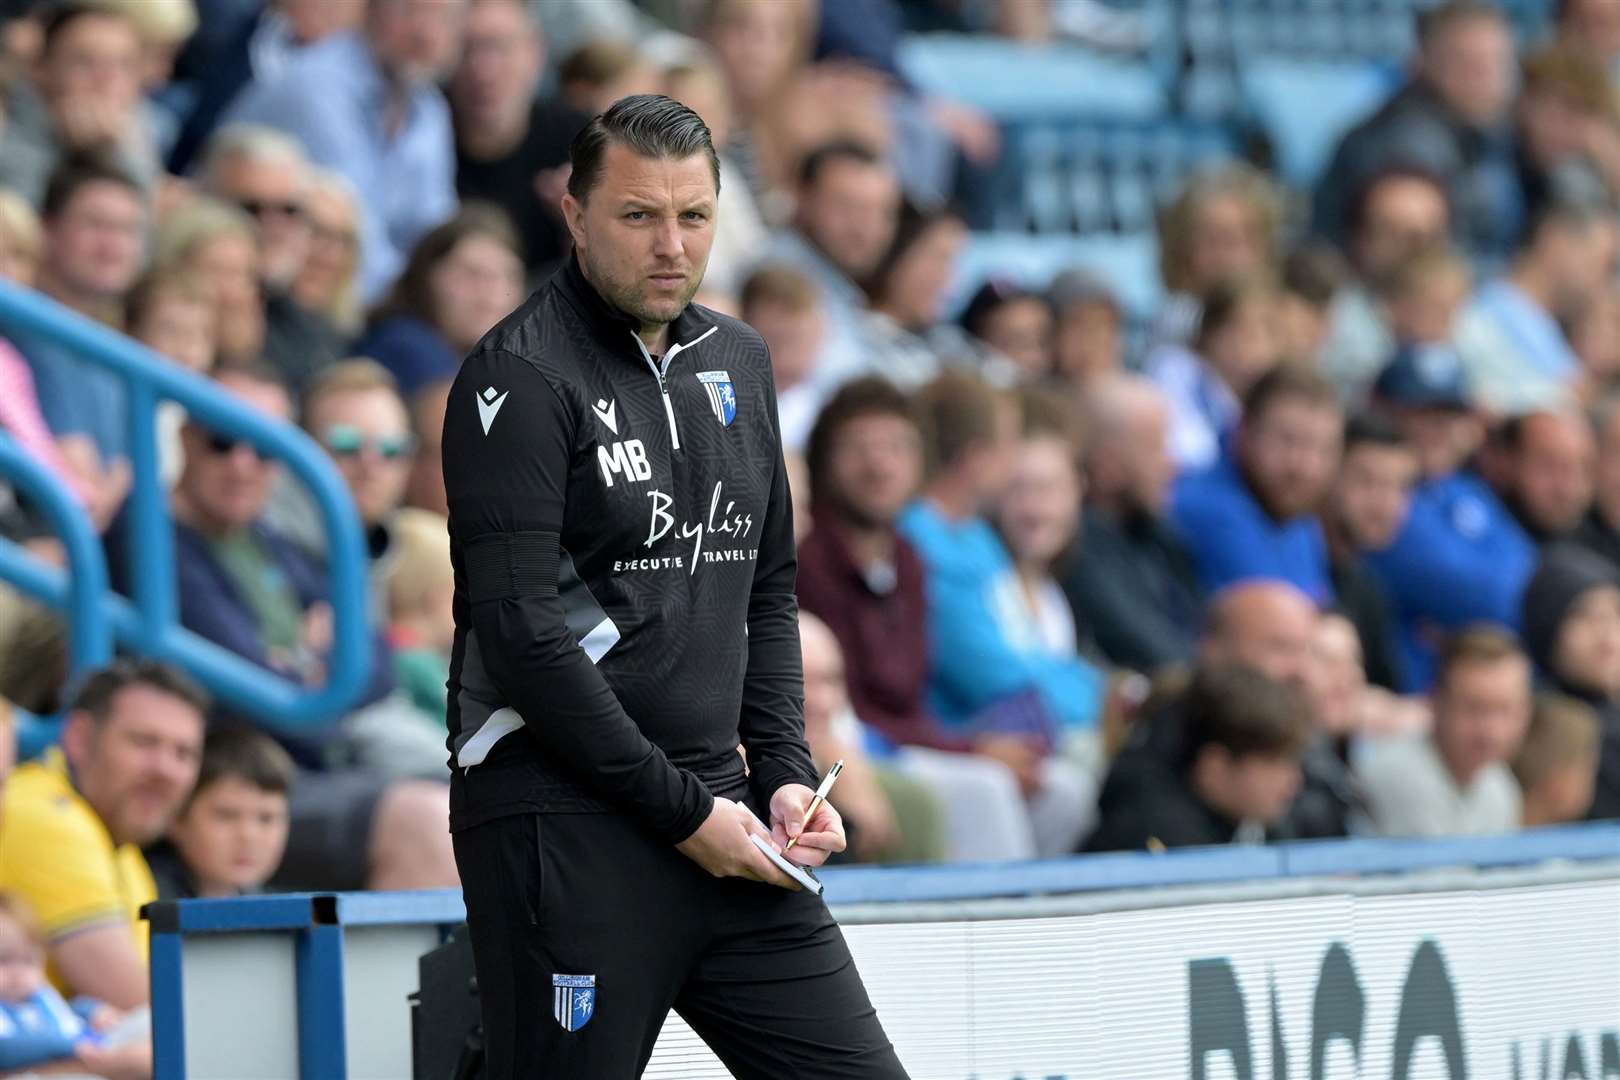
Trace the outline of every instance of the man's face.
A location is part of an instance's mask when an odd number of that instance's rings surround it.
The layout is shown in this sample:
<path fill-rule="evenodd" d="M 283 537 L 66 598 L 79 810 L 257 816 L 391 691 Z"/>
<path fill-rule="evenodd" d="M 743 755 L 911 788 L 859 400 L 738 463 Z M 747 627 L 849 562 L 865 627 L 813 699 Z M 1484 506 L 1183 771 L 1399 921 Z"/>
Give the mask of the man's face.
<path fill-rule="evenodd" d="M 1549 235 L 1542 243 L 1551 272 L 1554 314 L 1562 318 L 1574 318 L 1613 278 L 1616 253 L 1616 230 L 1613 222 L 1604 218 L 1580 223 L 1549 226 Z"/>
<path fill-rule="evenodd" d="M 1432 408 L 1404 408 L 1397 410 L 1396 418 L 1406 439 L 1417 451 L 1421 477 L 1427 479 L 1443 478 L 1454 474 L 1479 447 L 1484 432 L 1479 419 L 1466 410 L 1436 407 Z"/>
<path fill-rule="evenodd" d="M 273 460 L 261 457 L 252 444 L 217 435 L 192 422 L 182 429 L 186 463 L 177 486 L 212 531 L 224 532 L 243 527 L 256 520 L 267 502 L 278 467 Z M 219 386 L 259 412 L 283 421 L 290 419 L 290 404 L 284 391 L 240 375 L 226 373 L 218 381 Z"/>
<path fill-rule="evenodd" d="M 702 282 L 714 236 L 717 191 L 708 157 L 701 153 L 682 159 L 645 158 L 617 143 L 608 145 L 596 183 L 583 205 L 571 195 L 564 196 L 564 213 L 586 276 L 609 302 L 645 326 L 667 326 L 686 307 Z"/>
<path fill-rule="evenodd" d="M 1378 551 L 1390 546 L 1405 521 L 1412 488 L 1416 481 L 1418 465 L 1416 453 L 1406 446 L 1362 443 L 1345 452 L 1334 495 L 1334 509 L 1339 522 L 1357 550 Z"/>
<path fill-rule="evenodd" d="M 1375 285 L 1382 281 L 1399 263 L 1416 252 L 1439 246 L 1446 240 L 1449 218 L 1446 196 L 1435 184 L 1415 177 L 1393 176 L 1382 181 L 1368 194 L 1362 221 L 1353 242 L 1355 260 L 1362 275 Z"/>
<path fill-rule="evenodd" d="M 315 401 L 305 422 L 311 433 L 328 451 L 352 494 L 363 523 L 369 526 L 383 521 L 400 507 L 411 468 L 414 446 L 404 405 L 392 390 L 378 389 L 333 392 Z"/>
<path fill-rule="evenodd" d="M 1558 677 L 1576 687 L 1613 697 L 1620 694 L 1620 589 L 1609 586 L 1600 586 L 1583 593 L 1571 607 L 1560 624 L 1554 647 L 1553 666 Z"/>
<path fill-rule="evenodd" d="M 1596 484 L 1594 494 L 1596 503 L 1604 518 L 1611 526 L 1620 524 L 1620 409 L 1615 409 L 1608 415 L 1601 433 L 1601 451 L 1597 457 L 1595 473 Z"/>
<path fill-rule="evenodd" d="M 1561 24 L 1562 36 L 1570 42 L 1590 51 L 1606 65 L 1613 65 L 1620 56 L 1620 0 L 1573 0 L 1564 6 Z"/>
<path fill-rule="evenodd" d="M 810 628 L 801 627 L 802 660 L 804 669 L 805 725 L 808 738 L 824 738 L 830 734 L 832 723 L 848 706 L 844 664 L 837 641 L 825 627 L 811 623 Z"/>
<path fill-rule="evenodd" d="M 802 383 L 811 376 L 824 336 L 825 326 L 819 306 L 799 309 L 775 301 L 756 304 L 746 315 L 745 320 L 758 331 L 768 347 L 777 390 L 780 392 Z"/>
<path fill-rule="evenodd" d="M 222 776 L 197 793 L 169 832 L 187 867 L 205 888 L 243 891 L 260 888 L 273 875 L 281 860 L 289 830 L 288 804 L 286 795 L 261 789 L 237 776 Z"/>
<path fill-rule="evenodd" d="M 1202 794 L 1220 811 L 1232 819 L 1270 825 L 1281 821 L 1297 794 L 1302 782 L 1302 772 L 1297 757 L 1285 754 L 1253 754 L 1233 755 L 1221 747 L 1210 746 L 1203 751 L 1208 764 L 1200 773 L 1209 788 Z"/>
<path fill-rule="evenodd" d="M 980 329 L 982 339 L 995 350 L 1014 362 L 1029 379 L 1042 379 L 1050 375 L 1053 364 L 1054 317 L 1050 306 L 1038 297 L 1024 297 L 999 305 L 986 316 Z"/>
<path fill-rule="evenodd" d="M 863 280 L 875 269 L 892 242 L 900 209 L 900 191 L 897 179 L 887 166 L 848 160 L 835 160 L 822 169 L 815 182 L 802 188 L 798 217 L 801 229 L 818 248 L 852 279 Z"/>
<path fill-rule="evenodd" d="M 190 703 L 153 687 L 133 683 L 112 699 L 106 717 L 99 723 L 85 713 L 70 717 L 71 734 L 64 732 L 64 745 L 78 789 L 98 814 L 116 843 L 150 844 L 164 834 L 195 783 L 205 727 L 204 717 Z"/>
<path fill-rule="evenodd" d="M 1251 425 L 1246 423 L 1241 433 L 1240 451 L 1247 476 L 1258 498 L 1274 517 L 1286 520 L 1316 511 L 1329 489 L 1339 463 L 1342 436 L 1340 412 L 1333 406 L 1296 399 L 1277 399 Z"/>
<path fill-rule="evenodd" d="M 1216 633 L 1204 642 L 1203 654 L 1210 662 L 1242 664 L 1270 678 L 1309 693 L 1313 644 L 1316 637 L 1318 613 L 1307 596 L 1288 585 L 1235 586 L 1244 592 L 1225 599 L 1227 610 Z"/>
<path fill-rule="evenodd" d="M 41 90 L 62 134 L 74 142 L 74 136 L 95 132 L 106 135 L 116 134 L 104 128 L 132 115 L 141 93 L 141 41 L 132 23 L 117 13 L 98 13 L 78 17 L 59 34 L 50 51 L 42 57 L 39 76 Z M 79 113 L 88 107 L 102 112 L 109 118 L 86 123 Z"/>
<path fill-rule="evenodd" d="M 510 121 L 529 106 L 543 63 L 543 51 L 537 30 L 519 0 L 486 0 L 473 6 L 466 15 L 464 45 L 461 60 L 450 85 L 450 94 L 460 121 L 487 124 Z"/>
<path fill-rule="evenodd" d="M 1125 465 L 1127 476 L 1127 495 L 1131 505 L 1140 510 L 1157 515 L 1164 510 L 1176 473 L 1176 466 L 1169 450 L 1169 410 L 1161 401 L 1143 404 L 1134 410 L 1126 428 L 1127 454 Z"/>
<path fill-rule="evenodd" d="M 1070 306 L 1061 313 L 1057 323 L 1055 342 L 1055 357 L 1058 373 L 1066 378 L 1079 381 L 1120 370 L 1122 353 L 1120 313 L 1112 304 L 1100 301 L 1089 301 Z"/>
<path fill-rule="evenodd" d="M 1512 460 L 1514 490 L 1523 511 L 1539 529 L 1552 534 L 1561 534 L 1574 529 L 1585 515 L 1593 497 L 1596 450 L 1590 430 L 1584 419 L 1576 415 L 1538 414 L 1524 420 L 1519 450 Z"/>
<path fill-rule="evenodd" d="M 113 181 L 94 181 L 81 186 L 46 227 L 45 259 L 55 277 L 76 293 L 99 300 L 116 300 L 129 290 L 139 272 L 143 256 L 146 211 L 137 193 Z"/>
<path fill-rule="evenodd" d="M 216 193 L 221 199 L 240 205 L 257 223 L 261 252 L 261 271 L 265 280 L 277 286 L 288 285 L 302 268 L 311 240 L 311 229 L 304 212 L 305 170 L 295 162 L 282 160 L 256 160 L 243 155 L 234 155 L 221 163 L 215 176 Z"/>
<path fill-rule="evenodd" d="M 437 81 L 448 73 L 460 50 L 465 14 L 465 0 L 373 0 L 368 9 L 370 39 L 381 62 L 407 82 Z"/>
<path fill-rule="evenodd" d="M 1470 125 L 1481 128 L 1490 126 L 1502 118 L 1513 97 L 1516 81 L 1513 40 L 1505 24 L 1496 16 L 1481 16 L 1458 21 L 1438 34 L 1425 51 L 1421 61 L 1423 73 L 1442 101 Z"/>
<path fill-rule="evenodd" d="M 852 418 L 841 427 L 828 455 L 829 489 L 837 511 L 851 517 L 856 525 L 867 527 L 891 527 L 921 484 L 923 469 L 923 451 L 917 427 L 908 419 L 894 415 L 875 413 Z"/>
<path fill-rule="evenodd" d="M 1434 735 L 1436 743 L 1454 774 L 1465 784 L 1487 765 L 1509 761 L 1519 748 L 1529 724 L 1532 708 L 1531 673 L 1528 661 L 1518 656 L 1501 660 L 1469 662 L 1458 665 L 1436 691 L 1434 702 Z"/>

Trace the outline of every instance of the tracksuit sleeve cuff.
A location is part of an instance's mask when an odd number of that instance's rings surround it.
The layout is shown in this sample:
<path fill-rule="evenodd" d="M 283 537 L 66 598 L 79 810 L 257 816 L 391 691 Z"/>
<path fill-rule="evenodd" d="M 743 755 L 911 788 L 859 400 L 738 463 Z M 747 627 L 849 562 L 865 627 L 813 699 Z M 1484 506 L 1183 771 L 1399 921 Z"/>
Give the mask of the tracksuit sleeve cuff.
<path fill-rule="evenodd" d="M 807 772 L 791 763 L 770 759 L 765 759 L 751 764 L 750 782 L 756 795 L 767 809 L 776 791 L 789 784 L 801 784 L 813 790 L 819 785 L 819 778 L 812 772 Z"/>
<path fill-rule="evenodd" d="M 691 836 L 706 820 L 713 808 L 714 797 L 696 777 L 688 774 L 689 787 L 683 800 L 683 807 L 679 816 L 663 831 L 666 838 L 671 845 L 679 844 Z"/>

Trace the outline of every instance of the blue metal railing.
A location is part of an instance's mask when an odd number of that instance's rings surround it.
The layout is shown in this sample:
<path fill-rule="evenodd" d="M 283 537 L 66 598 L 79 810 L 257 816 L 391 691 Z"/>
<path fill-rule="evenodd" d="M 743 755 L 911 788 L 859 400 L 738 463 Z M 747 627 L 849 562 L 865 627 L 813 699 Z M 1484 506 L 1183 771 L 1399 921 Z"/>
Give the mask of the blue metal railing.
<path fill-rule="evenodd" d="M 304 433 L 255 411 L 200 377 L 176 366 L 124 336 L 80 316 L 37 293 L 0 281 L 0 335 L 46 339 L 119 376 L 126 387 L 133 485 L 126 509 L 132 597 L 127 599 L 107 590 L 105 561 L 96 534 L 81 509 L 9 439 L 0 437 L 0 472 L 36 501 L 68 549 L 67 575 L 16 545 L 0 538 L 0 577 L 69 616 L 75 671 L 106 661 L 114 639 L 128 650 L 183 666 L 226 704 L 284 730 L 308 729 L 341 714 L 357 700 L 369 677 L 372 656 L 367 615 L 367 556 L 352 499 L 325 454 Z M 201 638 L 179 626 L 172 521 L 159 471 L 155 411 L 160 399 L 177 401 L 197 423 L 247 440 L 267 454 L 283 460 L 310 491 L 323 520 L 328 547 L 329 589 L 334 616 L 334 643 L 324 687 L 304 689 Z"/>

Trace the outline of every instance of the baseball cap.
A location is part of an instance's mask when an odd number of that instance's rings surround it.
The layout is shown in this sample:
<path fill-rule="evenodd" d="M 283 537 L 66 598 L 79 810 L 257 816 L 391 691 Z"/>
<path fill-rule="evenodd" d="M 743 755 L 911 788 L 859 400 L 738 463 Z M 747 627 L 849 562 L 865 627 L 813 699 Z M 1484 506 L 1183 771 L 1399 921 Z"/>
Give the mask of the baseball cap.
<path fill-rule="evenodd" d="M 1467 410 L 1472 408 L 1466 371 L 1458 352 L 1451 345 L 1432 344 L 1400 347 L 1377 377 L 1373 390 L 1375 398 L 1398 407 Z"/>

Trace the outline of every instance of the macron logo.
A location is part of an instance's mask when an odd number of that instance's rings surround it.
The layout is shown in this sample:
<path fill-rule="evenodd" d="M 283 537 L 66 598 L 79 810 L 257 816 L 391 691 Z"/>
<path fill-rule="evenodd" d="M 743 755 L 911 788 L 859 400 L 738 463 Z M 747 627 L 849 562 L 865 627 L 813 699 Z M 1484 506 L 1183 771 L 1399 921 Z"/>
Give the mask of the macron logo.
<path fill-rule="evenodd" d="M 618 432 L 616 421 L 616 400 L 611 402 L 600 398 L 592 407 L 593 414 L 617 436 Z"/>
<path fill-rule="evenodd" d="M 508 395 L 505 391 L 498 393 L 491 385 L 483 391 L 478 400 L 478 407 L 483 430 L 487 437 L 491 426 Z"/>

